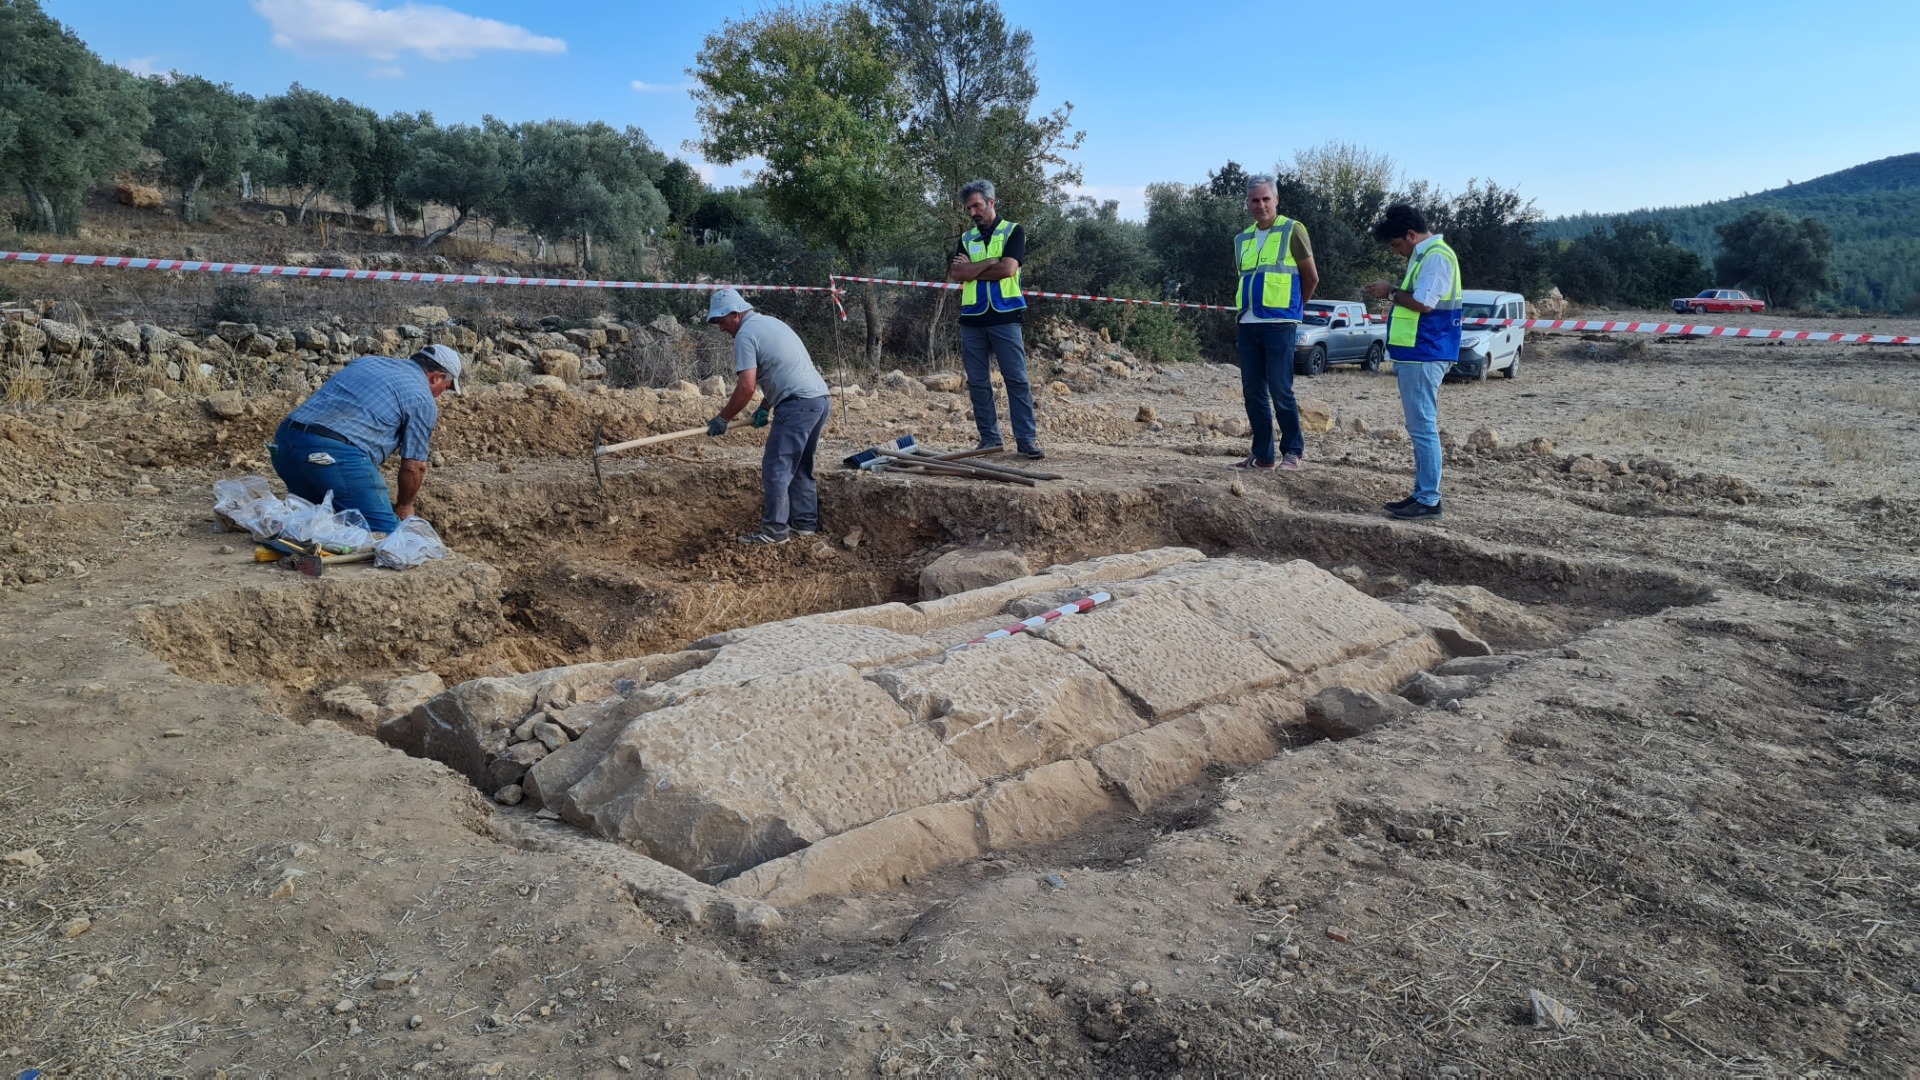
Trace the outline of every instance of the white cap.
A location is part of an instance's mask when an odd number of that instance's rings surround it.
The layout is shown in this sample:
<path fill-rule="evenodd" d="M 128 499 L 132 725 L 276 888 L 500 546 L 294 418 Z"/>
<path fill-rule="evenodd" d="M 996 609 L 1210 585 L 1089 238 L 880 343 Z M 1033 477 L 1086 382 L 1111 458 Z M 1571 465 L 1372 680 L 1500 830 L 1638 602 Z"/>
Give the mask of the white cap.
<path fill-rule="evenodd" d="M 442 344 L 430 344 L 414 354 L 413 359 L 417 361 L 426 361 L 446 372 L 452 380 L 455 393 L 461 395 L 462 360 L 458 352 L 449 346 Z"/>
<path fill-rule="evenodd" d="M 707 321 L 712 322 L 732 313 L 754 310 L 734 288 L 722 288 L 714 292 L 711 297 Z"/>

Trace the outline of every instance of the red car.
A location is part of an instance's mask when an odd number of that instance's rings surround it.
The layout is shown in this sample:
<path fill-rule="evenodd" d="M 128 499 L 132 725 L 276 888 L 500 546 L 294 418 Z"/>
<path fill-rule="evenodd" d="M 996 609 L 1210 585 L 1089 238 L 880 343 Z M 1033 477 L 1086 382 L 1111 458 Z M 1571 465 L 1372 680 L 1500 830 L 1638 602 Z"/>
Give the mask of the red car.
<path fill-rule="evenodd" d="M 1726 289 L 1707 289 L 1692 297 L 1676 299 L 1672 301 L 1673 310 L 1680 313 L 1740 312 L 1759 313 L 1765 309 L 1765 301 L 1749 296 L 1745 291 Z"/>

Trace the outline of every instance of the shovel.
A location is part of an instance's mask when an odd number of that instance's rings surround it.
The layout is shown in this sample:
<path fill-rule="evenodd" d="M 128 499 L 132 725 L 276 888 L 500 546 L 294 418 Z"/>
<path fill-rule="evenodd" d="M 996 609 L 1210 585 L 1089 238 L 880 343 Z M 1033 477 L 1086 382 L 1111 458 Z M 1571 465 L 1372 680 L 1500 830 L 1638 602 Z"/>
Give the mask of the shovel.
<path fill-rule="evenodd" d="M 604 482 L 600 461 L 603 456 L 633 448 L 676 440 L 706 433 L 707 427 L 703 426 L 629 440 L 612 444 L 596 445 L 592 453 L 594 472 L 597 485 L 604 491 Z M 596 443 L 601 436 L 600 430 L 596 428 Z"/>

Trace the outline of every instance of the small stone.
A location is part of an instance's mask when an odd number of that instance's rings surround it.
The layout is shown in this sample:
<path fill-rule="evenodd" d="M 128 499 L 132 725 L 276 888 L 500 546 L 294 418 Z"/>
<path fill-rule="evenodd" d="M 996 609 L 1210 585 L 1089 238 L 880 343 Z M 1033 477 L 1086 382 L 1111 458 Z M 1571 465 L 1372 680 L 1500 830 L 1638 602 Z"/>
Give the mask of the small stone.
<path fill-rule="evenodd" d="M 945 1025 L 947 1030 L 955 1034 L 959 1034 L 964 1033 L 964 1025 L 962 1020 L 959 1016 L 954 1016 L 949 1019 Z"/>
<path fill-rule="evenodd" d="M 1351 932 L 1342 928 L 1330 926 L 1325 931 L 1328 938 L 1339 943 L 1349 943 L 1351 940 Z"/>
<path fill-rule="evenodd" d="M 351 1012 L 357 1008 L 357 1004 L 352 998 L 343 998 L 332 1007 L 333 1014 L 345 1014 Z"/>
<path fill-rule="evenodd" d="M 792 977 L 787 973 L 783 971 L 776 971 L 773 977 L 774 982 L 781 985 L 791 985 L 793 981 Z"/>
<path fill-rule="evenodd" d="M 1244 803 L 1237 799 L 1230 799 L 1222 804 L 1221 810 L 1231 813 L 1236 813 L 1244 809 Z"/>
<path fill-rule="evenodd" d="M 1147 996 L 1151 991 L 1151 985 L 1147 982 L 1143 980 L 1134 982 L 1129 988 L 1128 991 L 1131 996 L 1140 997 Z"/>
<path fill-rule="evenodd" d="M 1144 423 L 1152 423 L 1158 419 L 1156 406 L 1150 404 L 1141 404 L 1138 409 L 1135 422 Z"/>
<path fill-rule="evenodd" d="M 1237 497 L 1244 497 L 1246 493 L 1245 486 L 1242 481 L 1236 479 L 1231 482 L 1229 488 L 1230 493 Z"/>
<path fill-rule="evenodd" d="M 1042 876 L 1042 883 L 1055 890 L 1065 891 L 1067 886 L 1062 876 L 1056 873 L 1049 873 Z"/>
<path fill-rule="evenodd" d="M 496 802 L 502 805 L 511 806 L 519 804 L 524 798 L 524 788 L 519 784 L 508 784 L 496 790 L 493 797 Z"/>
<path fill-rule="evenodd" d="M 943 991 L 951 993 L 957 991 L 957 985 L 951 982 L 943 980 L 937 983 L 938 988 Z"/>
<path fill-rule="evenodd" d="M 184 729 L 167 729 L 162 733 L 162 737 L 170 739 L 175 738 L 183 738 L 187 736 L 187 732 Z"/>
<path fill-rule="evenodd" d="M 1502 439 L 1496 430 L 1489 426 L 1483 426 L 1473 431 L 1466 440 L 1466 447 L 1470 450 L 1476 452 L 1489 452 L 1499 449 L 1502 444 Z"/>
<path fill-rule="evenodd" d="M 59 931 L 62 938 L 70 940 L 78 937 L 88 932 L 91 928 L 91 921 L 89 917 L 83 915 L 75 917 L 64 922 L 59 926 Z"/>
<path fill-rule="evenodd" d="M 665 1055 L 661 1052 L 655 1052 L 645 1056 L 642 1061 L 651 1067 L 660 1068 L 664 1066 L 665 1060 Z"/>
<path fill-rule="evenodd" d="M 416 1030 L 424 1025 L 425 1021 L 423 1016 L 419 1014 L 414 1014 L 408 1017 L 406 1024 L 407 1028 L 411 1030 Z"/>
<path fill-rule="evenodd" d="M 1532 989 L 1529 994 L 1532 1008 L 1534 1024 L 1536 1028 L 1547 1028 L 1563 1032 L 1569 1030 L 1576 1018 L 1574 1012 L 1553 997 L 1537 989 Z"/>
<path fill-rule="evenodd" d="M 531 731 L 533 738 L 542 744 L 550 752 L 566 745 L 571 741 L 564 729 L 549 721 L 543 721 L 534 725 Z"/>
<path fill-rule="evenodd" d="M 30 869 L 44 865 L 45 860 L 38 854 L 37 849 L 29 847 L 0 856 L 0 862 L 8 866 L 13 866 Z"/>
<path fill-rule="evenodd" d="M 849 550 L 854 550 L 858 548 L 864 539 L 864 531 L 862 527 L 856 526 L 845 535 L 842 540 L 843 545 Z"/>
<path fill-rule="evenodd" d="M 616 1056 L 614 1063 L 620 1070 L 628 1072 L 632 1071 L 633 1064 L 630 1058 L 625 1055 Z"/>
<path fill-rule="evenodd" d="M 313 845 L 303 842 L 297 842 L 290 847 L 291 858 L 307 858 L 318 854 L 318 849 Z"/>
<path fill-rule="evenodd" d="M 415 976 L 411 971 L 395 970 L 381 973 L 374 978 L 373 984 L 376 989 L 387 990 L 396 989 L 412 982 Z"/>
<path fill-rule="evenodd" d="M 234 545 L 228 544 L 223 544 L 217 549 L 217 553 L 223 555 L 232 555 L 237 553 L 237 549 Z"/>
<path fill-rule="evenodd" d="M 276 888 L 269 895 L 269 899 L 291 899 L 295 894 L 295 882 L 297 878 L 292 875 L 284 878 Z"/>
<path fill-rule="evenodd" d="M 101 980 L 96 976 L 90 973 L 82 973 L 71 978 L 66 985 L 74 991 L 83 992 L 97 986 Z"/>

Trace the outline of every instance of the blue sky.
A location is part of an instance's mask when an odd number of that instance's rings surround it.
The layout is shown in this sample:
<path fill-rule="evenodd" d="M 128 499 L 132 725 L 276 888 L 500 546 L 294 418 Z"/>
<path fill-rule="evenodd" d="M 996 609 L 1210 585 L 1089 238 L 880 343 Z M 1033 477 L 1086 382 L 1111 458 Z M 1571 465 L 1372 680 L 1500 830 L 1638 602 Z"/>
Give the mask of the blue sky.
<path fill-rule="evenodd" d="M 1181 5 L 1115 0 L 1099 4 L 1002 0 L 1010 21 L 1033 31 L 1042 108 L 1070 100 L 1087 140 L 1078 155 L 1089 194 L 1119 200 L 1127 216 L 1138 216 L 1146 183 L 1199 180 L 1228 159 L 1262 168 L 1289 161 L 1296 150 L 1337 138 L 1390 154 L 1406 175 L 1454 191 L 1475 177 L 1517 187 L 1549 215 L 1699 202 L 1763 189 L 1920 148 L 1920 100 L 1912 75 L 1920 46 L 1920 1 L 1868 0 L 1826 6 L 1758 0 L 1735 4 L 1617 2 L 1307 5 L 1292 3 Z M 139 71 L 190 71 L 258 95 L 279 92 L 293 81 L 385 111 L 427 109 L 441 122 L 560 118 L 640 125 L 663 150 L 694 160 L 681 143 L 698 135 L 686 72 L 708 32 L 763 6 L 738 4 L 349 0 L 239 0 L 160 5 L 149 0 L 42 0 L 46 11 L 72 27 L 104 58 Z M 738 182 L 738 169 L 704 169 L 715 183 Z M 1429 44 L 1398 43 L 1419 33 Z"/>

